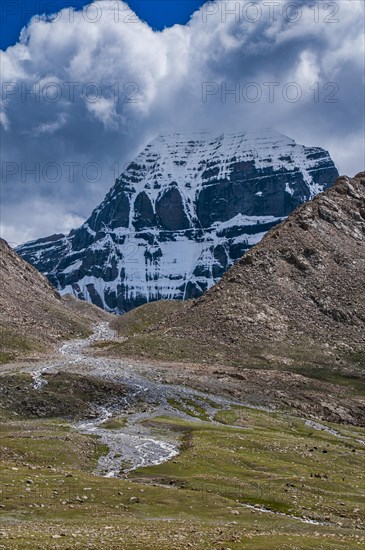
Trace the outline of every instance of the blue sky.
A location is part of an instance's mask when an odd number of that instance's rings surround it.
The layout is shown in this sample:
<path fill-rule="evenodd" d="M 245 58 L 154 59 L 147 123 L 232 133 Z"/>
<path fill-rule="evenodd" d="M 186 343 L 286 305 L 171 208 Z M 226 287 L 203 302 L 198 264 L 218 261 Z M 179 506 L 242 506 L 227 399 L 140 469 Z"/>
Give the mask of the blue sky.
<path fill-rule="evenodd" d="M 1 11 L 2 15 L 2 31 L 0 37 L 0 48 L 5 49 L 9 46 L 17 42 L 22 27 L 25 26 L 33 15 L 37 15 L 43 12 L 48 14 L 56 12 L 65 7 L 72 7 L 79 9 L 90 2 L 82 0 L 7 0 L 2 3 Z M 200 7 L 204 2 L 200 0 L 130 0 L 128 3 L 131 8 L 141 19 L 145 21 L 153 28 L 157 30 L 161 30 L 166 27 L 172 26 L 176 23 L 183 24 L 187 23 L 192 13 Z"/>

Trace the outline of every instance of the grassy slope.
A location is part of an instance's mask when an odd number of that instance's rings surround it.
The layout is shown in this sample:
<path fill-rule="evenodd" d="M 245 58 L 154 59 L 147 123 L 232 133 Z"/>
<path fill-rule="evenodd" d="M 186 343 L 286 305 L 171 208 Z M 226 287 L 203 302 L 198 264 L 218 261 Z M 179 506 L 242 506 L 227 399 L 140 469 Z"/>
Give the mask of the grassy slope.
<path fill-rule="evenodd" d="M 364 433 L 364 429 L 354 430 L 350 438 L 342 441 L 327 433 L 313 430 L 300 420 L 290 417 L 242 408 L 218 413 L 217 418 L 230 427 L 204 424 L 177 423 L 180 429 L 185 429 L 189 437 L 185 453 L 174 461 L 152 468 L 142 469 L 134 475 L 157 479 L 161 478 L 166 482 L 183 480 L 188 488 L 200 489 L 220 494 L 231 500 L 249 504 L 260 504 L 273 510 L 303 517 L 307 516 L 320 521 L 341 521 L 349 525 L 354 517 L 354 509 L 362 507 L 362 496 L 364 476 L 361 470 L 364 458 L 364 448 L 354 439 Z M 160 419 L 159 422 L 176 425 L 176 420 Z M 233 424 L 244 426 L 244 430 L 234 429 Z M 351 482 L 357 478 L 359 483 Z M 338 504 L 343 498 L 343 505 Z"/>
<path fill-rule="evenodd" d="M 177 314 L 184 311 L 185 307 L 185 303 L 181 301 L 172 301 L 162 300 L 143 305 L 123 315 L 114 317 L 110 325 L 119 335 L 127 338 L 137 336 L 142 333 L 145 333 L 149 335 L 151 329 L 157 325 L 168 316 L 172 314 Z"/>
<path fill-rule="evenodd" d="M 8 319 L 0 322 L 0 364 L 36 357 L 40 354 L 45 354 L 54 350 L 55 343 L 74 338 L 85 338 L 92 334 L 92 328 L 95 323 L 112 319 L 112 316 L 93 305 L 78 301 L 72 297 L 66 297 L 54 302 L 45 301 L 37 303 L 34 311 L 30 310 L 30 316 L 35 317 L 31 325 L 22 326 L 17 320 Z M 42 316 L 42 325 L 39 329 L 36 318 Z M 18 313 L 22 311 L 23 306 L 18 307 Z"/>
<path fill-rule="evenodd" d="M 245 408 L 239 408 L 217 413 L 221 424 L 202 422 L 195 417 L 189 422 L 168 418 L 155 419 L 155 423 L 161 427 L 179 431 L 183 439 L 182 454 L 167 463 L 133 472 L 133 480 L 99 478 L 90 474 L 98 456 L 106 450 L 93 438 L 75 433 L 63 419 L 47 419 L 17 420 L 15 416 L 3 411 L 1 472 L 2 486 L 2 537 L 6 542 L 6 548 L 116 548 L 163 550 L 229 548 L 236 550 L 243 548 L 256 549 L 358 548 L 363 532 L 356 528 L 363 513 L 362 501 L 364 448 L 356 440 L 365 436 L 364 430 L 350 427 L 335 429 L 342 430 L 347 439 L 340 440 L 329 434 L 312 430 L 297 419 Z M 241 503 L 257 504 L 288 514 L 311 517 L 332 523 L 326 526 L 308 525 L 289 518 L 247 509 Z"/>
<path fill-rule="evenodd" d="M 289 348 L 287 343 L 279 342 L 275 345 L 275 352 L 263 342 L 255 346 L 246 342 L 244 334 L 240 335 L 239 342 L 223 343 L 219 338 L 204 342 L 190 332 L 178 336 L 171 333 L 168 327 L 159 328 L 159 324 L 170 317 L 172 326 L 191 306 L 191 302 L 161 301 L 144 305 L 113 320 L 112 327 L 126 340 L 96 344 L 94 347 L 109 355 L 178 362 L 208 363 L 212 365 L 228 365 L 236 367 L 275 369 L 293 372 L 313 378 L 351 387 L 357 393 L 364 393 L 364 384 L 363 379 L 365 360 L 365 352 L 347 353 L 340 358 L 330 356 L 320 346 L 312 347 L 304 338 Z M 291 359 L 283 361 L 283 356 Z"/>
<path fill-rule="evenodd" d="M 92 405 L 101 405 L 107 401 L 111 402 L 118 399 L 125 394 L 124 385 L 113 383 L 88 376 L 84 376 L 73 373 L 60 372 L 45 375 L 48 383 L 39 389 L 34 389 L 32 385 L 32 377 L 28 374 L 16 374 L 2 375 L 0 379 L 1 387 L 0 393 L 1 405 L 5 410 L 11 410 L 20 418 L 44 417 L 49 418 L 60 416 L 75 419 L 88 416 L 94 409 Z"/>

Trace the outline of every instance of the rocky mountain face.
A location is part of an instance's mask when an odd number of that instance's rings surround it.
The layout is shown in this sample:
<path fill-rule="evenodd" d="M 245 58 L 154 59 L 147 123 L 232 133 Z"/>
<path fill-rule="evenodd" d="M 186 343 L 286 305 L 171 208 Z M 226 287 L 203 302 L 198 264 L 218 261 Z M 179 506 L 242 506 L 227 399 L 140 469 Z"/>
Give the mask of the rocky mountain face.
<path fill-rule="evenodd" d="M 23 357 L 30 357 L 51 349 L 53 344 L 65 338 L 74 338 L 88 335 L 92 330 L 93 323 L 103 320 L 109 320 L 110 315 L 89 304 L 83 304 L 72 297 L 61 297 L 44 276 L 15 253 L 4 240 L 0 238 L 0 363 Z"/>
<path fill-rule="evenodd" d="M 19 254 L 47 276 L 61 293 L 72 293 L 79 298 L 93 303 L 109 311 L 122 313 L 146 302 L 164 299 L 187 299 L 199 296 L 218 281 L 227 270 L 269 230 L 298 206 L 333 184 L 338 174 L 333 162 L 325 150 L 296 144 L 292 139 L 271 131 L 263 133 L 164 135 L 151 142 L 119 178 L 104 200 L 82 226 L 66 235 L 56 235 L 28 243 L 18 248 Z"/>

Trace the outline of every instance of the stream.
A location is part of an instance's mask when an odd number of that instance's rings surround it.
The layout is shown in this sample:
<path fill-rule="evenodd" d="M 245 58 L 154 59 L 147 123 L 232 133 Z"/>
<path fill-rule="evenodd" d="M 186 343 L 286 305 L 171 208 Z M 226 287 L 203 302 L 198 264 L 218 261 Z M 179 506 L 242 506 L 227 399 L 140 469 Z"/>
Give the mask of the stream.
<path fill-rule="evenodd" d="M 62 345 L 59 350 L 62 359 L 40 367 L 32 371 L 34 389 L 40 389 L 48 382 L 44 374 L 62 369 L 72 372 L 83 372 L 90 376 L 123 384 L 127 393 L 121 397 L 118 404 L 105 405 L 96 409 L 95 417 L 77 422 L 73 427 L 80 433 L 97 436 L 109 449 L 108 453 L 100 457 L 94 473 L 106 477 L 126 477 L 130 471 L 142 467 L 160 464 L 176 456 L 179 452 L 180 440 L 170 432 L 163 433 L 161 428 L 147 426 L 145 422 L 161 416 L 175 417 L 198 422 L 206 421 L 214 422 L 214 416 L 218 410 L 227 409 L 233 405 L 246 405 L 230 399 L 198 391 L 184 386 L 172 385 L 150 380 L 139 374 L 136 366 L 122 360 L 94 357 L 85 353 L 85 349 L 94 342 L 109 341 L 117 337 L 106 322 L 95 325 L 93 334 L 85 339 L 70 340 Z M 119 417 L 125 418 L 125 424 L 114 430 L 103 426 L 106 421 Z"/>
<path fill-rule="evenodd" d="M 59 349 L 60 359 L 48 364 L 41 365 L 31 373 L 33 377 L 33 387 L 38 390 L 48 383 L 44 374 L 59 370 L 82 373 L 98 378 L 122 384 L 126 390 L 117 403 L 114 402 L 95 409 L 95 417 L 80 421 L 74 424 L 74 429 L 84 434 L 98 436 L 101 442 L 109 448 L 108 453 L 100 457 L 94 473 L 106 477 L 127 477 L 129 472 L 138 468 L 160 464 L 179 454 L 180 440 L 170 431 L 164 431 L 156 425 L 145 423 L 157 417 L 165 416 L 179 418 L 190 421 L 216 423 L 214 417 L 218 411 L 228 410 L 232 406 L 248 406 L 263 410 L 270 410 L 259 406 L 255 407 L 242 402 L 192 389 L 186 386 L 174 385 L 150 379 L 138 372 L 138 367 L 123 360 L 88 355 L 85 351 L 92 343 L 113 340 L 117 336 L 106 321 L 94 326 L 93 334 L 87 338 L 71 340 L 63 344 Z M 340 434 L 322 424 L 303 418 L 306 425 L 314 429 L 326 431 L 341 438 Z M 116 429 L 104 426 L 107 421 L 118 417 L 124 419 Z"/>

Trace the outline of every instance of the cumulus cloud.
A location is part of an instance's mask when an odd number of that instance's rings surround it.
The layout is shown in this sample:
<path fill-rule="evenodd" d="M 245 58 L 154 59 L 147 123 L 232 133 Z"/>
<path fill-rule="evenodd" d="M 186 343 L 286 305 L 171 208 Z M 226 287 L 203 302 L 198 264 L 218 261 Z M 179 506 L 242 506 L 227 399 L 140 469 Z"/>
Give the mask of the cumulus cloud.
<path fill-rule="evenodd" d="M 270 126 L 305 144 L 325 147 L 329 150 L 340 171 L 351 175 L 364 167 L 363 120 L 364 89 L 363 28 L 364 5 L 362 1 L 320 3 L 309 0 L 295 2 L 211 1 L 193 14 L 188 24 L 154 31 L 131 12 L 127 4 L 113 0 L 99 0 L 81 10 L 65 9 L 52 16 L 34 17 L 22 32 L 19 42 L 2 53 L 2 226 L 3 237 L 17 242 L 67 230 L 79 224 L 103 198 L 123 168 L 153 137 L 162 132 L 212 130 L 228 132 Z"/>

